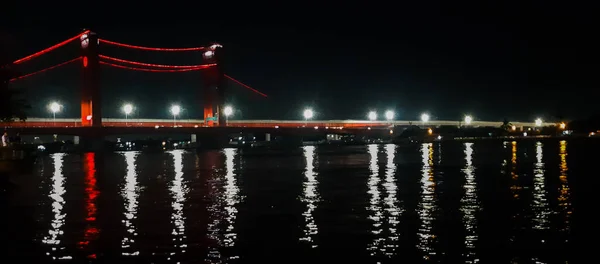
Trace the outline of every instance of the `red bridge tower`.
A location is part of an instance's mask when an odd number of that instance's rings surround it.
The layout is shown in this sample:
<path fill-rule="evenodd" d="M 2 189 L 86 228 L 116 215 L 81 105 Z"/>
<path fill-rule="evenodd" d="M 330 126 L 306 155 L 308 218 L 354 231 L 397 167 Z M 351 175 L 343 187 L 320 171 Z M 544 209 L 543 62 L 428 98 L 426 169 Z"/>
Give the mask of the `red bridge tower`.
<path fill-rule="evenodd" d="M 88 33 L 82 34 L 80 38 L 82 54 L 82 64 L 83 68 L 82 73 L 81 106 L 81 118 L 82 126 L 87 126 L 102 127 L 101 98 L 99 69 L 100 71 L 98 52 L 99 40 L 96 33 L 89 31 Z"/>
<path fill-rule="evenodd" d="M 204 97 L 203 108 L 205 125 L 213 127 L 216 120 L 218 122 L 218 126 L 226 126 L 226 117 L 224 113 L 225 84 L 224 86 L 225 79 L 223 71 L 223 66 L 222 53 L 223 47 L 219 44 L 215 43 L 208 47 L 207 47 L 203 54 L 204 64 L 217 64 L 214 66 L 206 69 L 202 71 L 204 83 L 204 88 L 203 93 Z M 215 117 L 219 119 L 215 120 Z"/>

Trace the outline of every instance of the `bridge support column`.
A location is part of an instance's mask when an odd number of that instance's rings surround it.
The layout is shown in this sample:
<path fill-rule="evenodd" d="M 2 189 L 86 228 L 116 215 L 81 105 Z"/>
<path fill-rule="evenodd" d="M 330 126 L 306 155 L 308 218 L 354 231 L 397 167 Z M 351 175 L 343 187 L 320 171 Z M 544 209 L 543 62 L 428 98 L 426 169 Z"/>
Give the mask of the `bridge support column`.
<path fill-rule="evenodd" d="M 271 134 L 270 133 L 266 133 L 265 136 L 265 140 L 266 142 L 270 142 L 271 140 Z"/>
<path fill-rule="evenodd" d="M 100 97 L 98 48 L 99 42 L 96 33 L 90 31 L 89 33 L 84 34 L 80 37 L 82 54 L 82 64 L 83 68 L 82 75 L 81 98 L 81 120 L 82 126 L 87 126 L 102 127 L 101 99 Z"/>
<path fill-rule="evenodd" d="M 80 137 L 78 136 L 74 136 L 73 141 L 74 145 L 79 145 L 80 143 Z"/>
<path fill-rule="evenodd" d="M 216 65 L 202 71 L 204 80 L 203 99 L 203 111 L 204 121 L 206 126 L 214 126 L 215 122 L 220 126 L 226 126 L 226 117 L 223 111 L 225 102 L 224 98 L 225 96 L 224 76 L 222 68 L 222 46 L 219 44 L 213 44 L 207 48 L 203 55 L 204 63 L 209 64 L 214 64 Z"/>

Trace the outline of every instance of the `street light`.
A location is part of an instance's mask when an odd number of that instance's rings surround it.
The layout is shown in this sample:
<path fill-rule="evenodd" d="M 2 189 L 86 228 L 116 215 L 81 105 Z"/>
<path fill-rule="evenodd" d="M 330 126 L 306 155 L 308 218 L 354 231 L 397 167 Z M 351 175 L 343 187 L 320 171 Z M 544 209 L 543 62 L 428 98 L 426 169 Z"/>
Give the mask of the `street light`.
<path fill-rule="evenodd" d="M 126 127 L 128 124 L 128 118 L 129 114 L 131 114 L 133 110 L 133 106 L 130 104 L 125 104 L 122 108 L 122 109 L 125 114 L 126 122 Z"/>
<path fill-rule="evenodd" d="M 374 111 L 370 111 L 368 114 L 368 116 L 369 120 L 373 121 L 377 119 L 377 113 Z"/>
<path fill-rule="evenodd" d="M 428 114 L 425 113 L 421 115 L 421 121 L 425 123 L 429 121 L 430 117 Z"/>
<path fill-rule="evenodd" d="M 303 115 L 305 119 L 306 122 L 309 119 L 313 118 L 314 114 L 314 113 L 312 109 L 309 108 L 304 110 Z"/>
<path fill-rule="evenodd" d="M 225 106 L 224 110 L 224 114 L 226 118 L 226 122 L 228 122 L 228 117 L 233 114 L 233 108 L 230 106 Z"/>
<path fill-rule="evenodd" d="M 540 127 L 538 126 L 542 126 L 542 122 L 543 123 L 541 118 L 537 118 L 535 121 L 535 126 Z"/>
<path fill-rule="evenodd" d="M 465 116 L 464 121 L 466 125 L 470 125 L 473 120 L 473 119 L 470 115 L 466 115 L 468 116 Z"/>
<path fill-rule="evenodd" d="M 393 120 L 395 115 L 393 111 L 389 110 L 387 111 L 386 111 L 385 115 L 386 119 L 391 121 L 392 120 Z"/>
<path fill-rule="evenodd" d="M 181 111 L 181 109 L 179 105 L 173 105 L 170 110 L 172 115 L 173 115 L 174 119 L 174 125 L 176 128 L 176 119 L 177 115 L 179 115 Z"/>
<path fill-rule="evenodd" d="M 56 113 L 60 111 L 62 107 L 63 106 L 56 102 L 51 102 L 48 107 L 53 114 L 53 123 L 55 126 L 56 122 L 55 120 L 56 118 Z"/>

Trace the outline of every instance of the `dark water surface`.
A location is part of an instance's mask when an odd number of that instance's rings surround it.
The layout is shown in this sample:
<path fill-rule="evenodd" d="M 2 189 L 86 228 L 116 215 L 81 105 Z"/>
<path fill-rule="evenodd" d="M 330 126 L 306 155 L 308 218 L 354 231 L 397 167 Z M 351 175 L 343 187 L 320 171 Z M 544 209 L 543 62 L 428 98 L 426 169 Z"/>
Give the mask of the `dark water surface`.
<path fill-rule="evenodd" d="M 179 150 L 152 153 L 138 152 L 70 154 L 53 154 L 39 159 L 32 175 L 25 175 L 29 184 L 2 196 L 2 237 L 5 263 L 88 262 L 124 263 L 308 263 L 323 261 L 343 263 L 574 263 L 574 247 L 590 238 L 578 231 L 578 190 L 589 171 L 597 171 L 597 164 L 589 164 L 589 159 L 598 162 L 597 143 L 531 139 L 517 142 L 506 141 L 450 142 L 419 144 L 409 146 L 375 145 L 331 148 L 307 146 L 301 148 L 269 152 L 255 149 L 226 149 L 219 151 L 194 152 Z"/>

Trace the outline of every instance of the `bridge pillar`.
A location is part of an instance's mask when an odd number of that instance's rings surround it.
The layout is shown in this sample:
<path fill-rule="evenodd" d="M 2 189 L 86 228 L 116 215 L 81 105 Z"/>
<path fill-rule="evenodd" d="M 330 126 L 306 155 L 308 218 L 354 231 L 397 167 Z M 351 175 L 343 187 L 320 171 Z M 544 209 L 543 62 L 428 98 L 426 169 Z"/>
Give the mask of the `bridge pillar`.
<path fill-rule="evenodd" d="M 271 134 L 270 133 L 266 133 L 265 136 L 265 140 L 266 142 L 270 142 L 271 140 Z"/>
<path fill-rule="evenodd" d="M 204 83 L 203 96 L 203 114 L 205 125 L 212 126 L 216 123 L 220 126 L 226 126 L 226 117 L 223 112 L 225 101 L 224 99 L 225 95 L 224 77 L 222 65 L 222 46 L 219 44 L 214 44 L 206 48 L 203 55 L 204 63 L 209 64 L 217 64 L 215 66 L 202 70 Z M 215 117 L 219 119 L 215 121 Z"/>
<path fill-rule="evenodd" d="M 82 63 L 83 69 L 82 73 L 81 100 L 81 120 L 82 126 L 86 126 L 102 127 L 101 98 L 100 99 L 99 71 L 99 66 L 98 49 L 99 41 L 96 33 L 90 31 L 89 33 L 80 36 L 82 56 Z"/>

